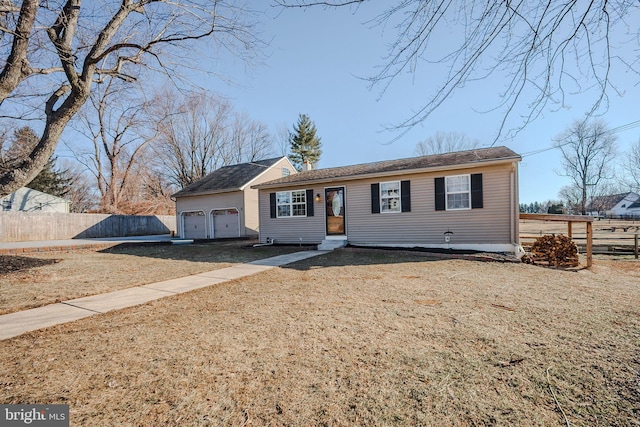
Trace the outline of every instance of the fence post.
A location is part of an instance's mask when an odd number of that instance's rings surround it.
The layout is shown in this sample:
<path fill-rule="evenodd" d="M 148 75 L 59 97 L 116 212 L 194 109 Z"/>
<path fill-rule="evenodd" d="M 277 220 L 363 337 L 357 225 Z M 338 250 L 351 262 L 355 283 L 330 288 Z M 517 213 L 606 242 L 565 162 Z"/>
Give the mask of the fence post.
<path fill-rule="evenodd" d="M 635 259 L 638 259 L 639 257 L 638 238 L 638 234 L 637 232 L 634 236 L 634 253 Z"/>
<path fill-rule="evenodd" d="M 587 268 L 592 268 L 593 258 L 592 256 L 593 252 L 593 231 L 592 222 L 588 221 L 586 224 L 586 238 L 587 236 L 586 248 L 587 256 L 586 254 L 587 264 Z"/>

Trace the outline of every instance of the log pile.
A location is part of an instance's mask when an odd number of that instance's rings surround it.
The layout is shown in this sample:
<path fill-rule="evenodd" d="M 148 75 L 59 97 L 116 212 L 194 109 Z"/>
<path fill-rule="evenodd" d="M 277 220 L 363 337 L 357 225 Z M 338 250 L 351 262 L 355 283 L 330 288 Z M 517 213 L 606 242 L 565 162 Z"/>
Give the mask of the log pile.
<path fill-rule="evenodd" d="M 579 263 L 577 246 L 569 237 L 562 235 L 552 235 L 540 236 L 533 244 L 531 248 L 531 259 L 534 263 L 547 263 L 551 266 L 570 267 L 577 267 Z"/>

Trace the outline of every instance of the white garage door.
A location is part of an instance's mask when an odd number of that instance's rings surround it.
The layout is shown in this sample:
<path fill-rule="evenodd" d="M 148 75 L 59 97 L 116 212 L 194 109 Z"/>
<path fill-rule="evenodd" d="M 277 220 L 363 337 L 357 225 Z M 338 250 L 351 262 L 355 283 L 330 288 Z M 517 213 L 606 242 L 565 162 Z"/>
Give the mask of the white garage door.
<path fill-rule="evenodd" d="M 198 212 L 188 212 L 182 214 L 183 220 L 184 234 L 184 238 L 191 239 L 207 239 L 206 226 L 206 217 L 203 211 Z"/>
<path fill-rule="evenodd" d="M 213 211 L 214 225 L 214 238 L 228 238 L 239 237 L 239 212 L 235 209 L 223 209 Z"/>

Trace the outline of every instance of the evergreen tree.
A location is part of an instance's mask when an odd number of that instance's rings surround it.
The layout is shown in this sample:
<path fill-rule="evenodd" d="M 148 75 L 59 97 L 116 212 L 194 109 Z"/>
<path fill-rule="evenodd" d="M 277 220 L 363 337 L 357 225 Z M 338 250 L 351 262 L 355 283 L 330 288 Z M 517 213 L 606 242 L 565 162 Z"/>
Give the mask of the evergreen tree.
<path fill-rule="evenodd" d="M 316 136 L 316 129 L 315 125 L 306 114 L 300 114 L 298 120 L 297 125 L 294 125 L 294 132 L 289 134 L 289 139 L 291 152 L 289 158 L 298 170 L 302 170 L 304 162 L 308 162 L 310 166 L 316 165 L 319 160 L 322 153 L 321 146 L 321 142 L 320 138 Z"/>
<path fill-rule="evenodd" d="M 3 147 L 4 149 L 2 153 L 2 168 L 6 170 L 13 168 L 14 164 L 22 157 L 27 156 L 29 152 L 31 152 L 38 142 L 38 137 L 30 127 L 24 126 L 14 131 L 12 137 L 8 138 L 8 147 Z"/>
<path fill-rule="evenodd" d="M 44 168 L 26 187 L 52 195 L 62 197 L 69 192 L 72 183 L 72 179 L 68 177 L 67 171 L 63 171 L 57 170 L 55 166 L 56 158 L 52 156 L 46 164 Z M 10 140 L 10 145 L 2 154 L 0 161 L 0 168 L 5 169 L 11 168 L 16 161 L 31 152 L 38 142 L 39 138 L 35 131 L 28 126 L 24 126 L 14 131 L 13 136 Z"/>
<path fill-rule="evenodd" d="M 55 163 L 57 159 L 56 157 L 52 157 L 47 163 L 44 168 L 30 183 L 26 185 L 29 188 L 59 197 L 64 197 L 71 189 L 73 179 L 69 177 L 67 171 L 56 169 Z"/>

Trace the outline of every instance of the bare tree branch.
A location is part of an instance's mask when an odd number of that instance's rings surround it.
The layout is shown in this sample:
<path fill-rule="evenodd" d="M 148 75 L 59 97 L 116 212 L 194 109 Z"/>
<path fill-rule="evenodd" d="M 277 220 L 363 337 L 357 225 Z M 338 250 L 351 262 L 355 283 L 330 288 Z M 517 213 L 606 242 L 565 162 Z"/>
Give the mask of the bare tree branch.
<path fill-rule="evenodd" d="M 401 131 L 400 137 L 428 117 L 468 83 L 499 75 L 507 85 L 497 95 L 494 106 L 485 111 L 501 111 L 496 140 L 512 137 L 547 110 L 565 107 L 569 94 L 587 92 L 591 97 L 591 107 L 585 112 L 589 117 L 607 111 L 609 94 L 619 92 L 611 80 L 612 69 L 619 64 L 625 71 L 640 75 L 640 68 L 637 59 L 630 60 L 616 55 L 616 49 L 630 36 L 636 45 L 640 34 L 636 23 L 640 7 L 638 0 L 549 0 L 541 2 L 532 0 L 486 1 L 434 0 L 398 0 L 368 23 L 385 28 L 392 26 L 396 31 L 396 36 L 378 72 L 368 79 L 371 88 L 378 88 L 382 97 L 396 81 L 407 73 L 429 75 L 435 87 L 431 92 L 425 90 L 423 103 L 403 120 L 388 128 Z M 359 6 L 363 10 L 368 1 L 332 1 L 278 0 L 279 6 L 294 8 L 318 6 L 322 7 Z M 440 53 L 445 38 L 449 47 L 444 54 Z"/>
<path fill-rule="evenodd" d="M 580 213 L 586 214 L 586 206 L 589 199 L 593 198 L 605 181 L 613 177 L 613 171 L 610 163 L 616 155 L 616 135 L 610 132 L 603 121 L 596 120 L 591 122 L 583 121 L 577 121 L 567 130 L 556 138 L 555 146 L 561 150 L 563 170 L 562 175 L 571 179 L 572 185 L 580 195 Z M 571 193 L 566 189 L 565 194 Z"/>
<path fill-rule="evenodd" d="M 42 120 L 43 126 L 38 144 L 14 169 L 0 174 L 0 195 L 8 194 L 33 178 L 46 163 L 53 152 L 66 126 L 86 102 L 95 85 L 109 78 L 117 78 L 125 82 L 136 81 L 136 69 L 155 61 L 161 69 L 179 78 L 176 68 L 169 68 L 164 61 L 173 56 L 184 59 L 190 51 L 183 48 L 204 40 L 210 40 L 249 61 L 252 57 L 249 52 L 261 43 L 255 34 L 250 11 L 234 1 L 220 0 L 122 0 L 118 2 L 83 2 L 79 0 L 52 0 L 45 2 L 34 0 L 24 0 L 19 11 L 13 7 L 3 8 L 4 15 L 0 29 L 0 108 L 0 117 L 12 117 L 22 120 Z M 185 65 L 188 61 L 175 59 Z"/>

